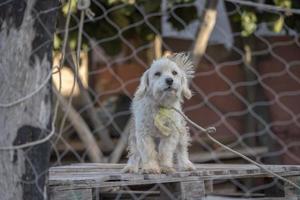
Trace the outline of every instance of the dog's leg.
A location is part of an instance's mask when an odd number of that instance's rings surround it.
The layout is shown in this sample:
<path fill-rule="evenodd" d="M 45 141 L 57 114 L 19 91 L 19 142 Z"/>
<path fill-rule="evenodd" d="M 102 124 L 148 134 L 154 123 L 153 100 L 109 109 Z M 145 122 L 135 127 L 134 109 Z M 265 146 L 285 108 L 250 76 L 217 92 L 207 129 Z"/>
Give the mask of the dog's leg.
<path fill-rule="evenodd" d="M 137 173 L 139 169 L 140 159 L 140 155 L 139 157 L 138 152 L 135 153 L 131 155 L 130 156 L 128 160 L 127 165 L 123 168 L 122 172 L 125 173 Z"/>
<path fill-rule="evenodd" d="M 187 171 L 195 170 L 195 167 L 193 163 L 189 160 L 188 151 L 189 139 L 189 135 L 186 129 L 179 135 L 179 140 L 178 145 L 176 151 L 178 166 L 180 170 Z"/>
<path fill-rule="evenodd" d="M 148 134 L 145 134 L 141 135 L 137 135 L 137 145 L 139 153 L 141 157 L 142 163 L 142 172 L 145 173 L 160 173 L 160 169 L 157 160 L 157 153 L 155 149 L 155 143 L 152 137 Z"/>
<path fill-rule="evenodd" d="M 161 169 L 161 172 L 164 173 L 168 174 L 169 173 L 174 173 L 175 171 L 175 169 L 173 167 L 173 161 L 175 149 L 178 142 L 178 134 L 173 134 L 175 135 L 170 135 L 170 136 L 165 138 L 161 138 L 159 146 L 159 161 Z"/>
<path fill-rule="evenodd" d="M 125 173 L 138 173 L 139 167 L 141 160 L 141 158 L 137 149 L 136 143 L 134 137 L 134 140 L 129 142 L 129 158 L 127 164 L 123 169 L 122 172 Z"/>
<path fill-rule="evenodd" d="M 137 145 L 135 133 L 135 128 L 133 125 L 130 130 L 130 134 L 128 139 L 129 147 L 128 145 L 129 154 L 129 158 L 127 164 L 123 169 L 122 172 L 127 173 L 137 173 L 139 169 L 139 167 L 141 160 L 137 147 Z"/>

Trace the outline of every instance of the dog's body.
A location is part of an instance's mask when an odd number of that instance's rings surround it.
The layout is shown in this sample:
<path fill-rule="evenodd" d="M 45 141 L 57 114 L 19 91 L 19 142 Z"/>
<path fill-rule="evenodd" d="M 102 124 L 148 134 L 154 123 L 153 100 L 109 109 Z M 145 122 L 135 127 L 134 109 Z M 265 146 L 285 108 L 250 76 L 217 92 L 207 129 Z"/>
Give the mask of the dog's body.
<path fill-rule="evenodd" d="M 184 119 L 177 112 L 171 112 L 169 116 L 177 128 L 168 136 L 164 134 L 155 126 L 154 119 L 162 106 L 168 108 L 174 107 L 181 110 L 181 105 L 184 97 L 189 99 L 191 96 L 191 92 L 188 86 L 188 82 L 192 77 L 194 72 L 192 63 L 185 54 L 177 54 L 167 58 L 161 58 L 153 62 L 150 68 L 143 74 L 139 87 L 136 92 L 132 103 L 133 123 L 133 127 L 130 134 L 129 141 L 129 159 L 127 164 L 123 171 L 125 172 L 136 173 L 141 166 L 143 173 L 170 173 L 175 171 L 173 164 L 174 153 L 176 154 L 178 167 L 181 170 L 193 170 L 194 166 L 190 161 L 188 157 L 188 147 L 190 136 Z M 159 139 L 158 148 L 155 142 L 155 138 Z"/>

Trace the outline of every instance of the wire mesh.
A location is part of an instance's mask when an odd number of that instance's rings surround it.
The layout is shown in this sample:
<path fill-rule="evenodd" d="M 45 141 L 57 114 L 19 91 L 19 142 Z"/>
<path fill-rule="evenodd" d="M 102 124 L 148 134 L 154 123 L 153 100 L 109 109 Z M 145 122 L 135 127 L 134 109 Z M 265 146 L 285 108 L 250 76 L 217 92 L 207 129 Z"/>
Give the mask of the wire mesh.
<path fill-rule="evenodd" d="M 55 110 L 52 131 L 42 142 L 47 141 L 51 142 L 51 153 L 50 160 L 51 166 L 89 162 L 126 163 L 126 148 L 129 129 L 130 103 L 141 76 L 155 58 L 175 52 L 192 51 L 198 30 L 203 24 L 201 20 L 205 10 L 205 1 L 198 0 L 162 1 L 101 0 L 83 1 L 70 0 L 61 2 L 59 7 L 52 8 L 58 11 L 57 25 L 54 40 L 52 81 L 54 102 L 61 107 Z M 218 140 L 261 163 L 268 164 L 300 164 L 300 141 L 299 122 L 300 78 L 299 5 L 296 1 L 288 1 L 291 5 L 279 5 L 272 1 L 250 1 L 228 0 L 219 2 L 217 8 L 217 21 L 210 38 L 208 47 L 197 68 L 196 75 L 190 84 L 195 95 L 184 103 L 184 112 L 194 121 L 204 127 L 215 126 L 217 130 L 215 136 Z M 231 198 L 235 196 L 246 197 L 259 197 L 274 194 L 274 188 L 279 189 L 276 195 L 282 195 L 283 183 L 276 179 L 240 180 L 232 178 L 228 181 L 215 181 L 211 194 Z M 191 136 L 190 157 L 194 163 L 246 163 L 242 159 L 220 148 L 197 130 L 190 127 Z M 138 192 L 127 186 L 113 188 L 106 198 L 119 199 L 147 199 L 157 191 L 163 190 L 173 199 L 180 198 L 173 195 L 164 184 L 157 183 L 149 187 L 141 188 L 149 193 Z M 0 108 L 10 107 L 29 100 L 46 85 L 42 84 L 36 90 L 14 102 L 0 103 Z M 48 172 L 35 173 L 30 181 L 20 178 L 21 183 L 41 184 L 38 179 Z M 41 142 L 24 144 L 29 150 Z M 43 198 L 47 198 L 46 189 L 38 188 Z M 2 151 L 25 147 L 21 145 L 17 147 L 3 147 Z M 0 2 L 0 8 L 10 4 L 15 1 Z M 94 192 L 93 199 L 101 199 L 97 192 Z M 35 165 L 28 159 L 31 169 L 35 171 Z M 50 81 L 51 73 L 44 82 Z"/>

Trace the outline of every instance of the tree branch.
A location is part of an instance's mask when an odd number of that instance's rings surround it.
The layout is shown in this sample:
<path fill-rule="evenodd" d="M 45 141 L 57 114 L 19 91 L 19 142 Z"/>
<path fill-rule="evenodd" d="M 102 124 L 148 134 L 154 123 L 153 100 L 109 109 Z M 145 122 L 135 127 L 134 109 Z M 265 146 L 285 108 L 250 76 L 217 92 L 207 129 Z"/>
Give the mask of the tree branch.
<path fill-rule="evenodd" d="M 204 54 L 208 44 L 209 38 L 214 27 L 216 22 L 217 12 L 216 8 L 219 0 L 211 0 L 207 1 L 206 9 L 204 13 L 201 26 L 199 28 L 195 43 L 193 50 L 193 59 L 195 66 L 198 66 L 199 62 Z"/>
<path fill-rule="evenodd" d="M 113 152 L 111 153 L 109 161 L 111 163 L 118 163 L 121 157 L 123 152 L 127 146 L 129 134 L 130 134 L 132 123 L 133 123 L 132 118 L 130 118 L 126 125 L 122 134 Z"/>
<path fill-rule="evenodd" d="M 87 150 L 88 155 L 92 162 L 101 162 L 103 159 L 103 155 L 100 149 L 97 144 L 95 139 L 88 126 L 78 112 L 74 109 L 72 105 L 68 106 L 68 102 L 66 101 L 64 97 L 62 97 L 56 89 L 57 88 L 53 87 L 57 98 L 63 110 L 64 110 L 68 109 L 67 116 L 69 120 L 73 126 L 81 140 L 82 140 Z"/>
<path fill-rule="evenodd" d="M 82 98 L 84 102 L 85 105 L 91 105 L 89 106 L 88 106 L 86 112 L 88 116 L 91 121 L 92 125 L 95 130 L 96 133 L 99 137 L 101 141 L 101 146 L 103 151 L 110 151 L 112 150 L 114 145 L 110 137 L 109 133 L 107 129 L 99 118 L 95 110 L 93 101 L 92 100 L 86 89 L 83 84 L 80 77 L 78 75 L 77 78 L 77 82 L 81 92 Z M 71 56 L 71 50 L 69 46 L 67 46 L 66 51 L 66 58 L 67 62 L 71 65 L 73 72 L 75 68 L 75 64 L 73 59 Z"/>

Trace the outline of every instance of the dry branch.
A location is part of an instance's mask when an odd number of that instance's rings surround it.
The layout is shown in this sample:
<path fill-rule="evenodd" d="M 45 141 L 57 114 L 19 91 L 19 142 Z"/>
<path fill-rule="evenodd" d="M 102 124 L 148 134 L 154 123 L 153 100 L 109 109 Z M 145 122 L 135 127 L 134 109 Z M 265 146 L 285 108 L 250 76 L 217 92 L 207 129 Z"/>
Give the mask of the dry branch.
<path fill-rule="evenodd" d="M 88 106 L 86 112 L 91 122 L 93 128 L 94 128 L 95 132 L 99 137 L 101 141 L 101 149 L 106 152 L 107 151 L 111 151 L 113 147 L 113 143 L 111 138 L 110 137 L 109 132 L 102 122 L 99 118 L 95 110 L 93 101 L 92 100 L 86 88 L 84 87 L 80 77 L 81 76 L 77 76 L 76 78 L 79 88 L 81 92 L 82 98 L 84 105 L 91 105 L 89 106 Z M 66 45 L 66 56 L 65 58 L 71 67 L 73 71 L 73 73 L 76 68 L 75 61 L 72 55 L 71 49 L 69 45 Z M 58 26 L 62 29 L 64 29 L 66 21 L 61 12 L 60 15 L 60 20 L 58 20 Z"/>
<path fill-rule="evenodd" d="M 95 139 L 88 126 L 78 112 L 74 109 L 72 105 L 68 105 L 68 103 L 64 98 L 64 97 L 60 95 L 56 89 L 54 88 L 55 93 L 58 100 L 63 110 L 68 110 L 67 115 L 68 118 L 70 122 L 76 131 L 78 135 L 83 142 L 87 150 L 88 155 L 92 162 L 101 162 L 103 157 L 103 155 L 100 149 L 97 144 Z"/>
<path fill-rule="evenodd" d="M 130 119 L 125 127 L 120 139 L 119 140 L 113 152 L 111 153 L 109 161 L 111 162 L 109 163 L 118 163 L 126 147 L 127 147 L 128 139 L 132 124 L 132 119 Z"/>
<path fill-rule="evenodd" d="M 160 35 L 156 35 L 155 37 L 154 44 L 154 55 L 155 59 L 157 59 L 161 57 L 162 57 L 162 39 Z"/>
<path fill-rule="evenodd" d="M 207 1 L 206 9 L 204 13 L 201 26 L 199 28 L 195 43 L 193 50 L 193 59 L 195 66 L 198 66 L 199 62 L 204 54 L 208 44 L 209 38 L 213 29 L 215 25 L 217 16 L 217 12 L 216 8 L 218 3 L 218 0 L 211 0 Z"/>
<path fill-rule="evenodd" d="M 96 134 L 98 135 L 101 140 L 101 146 L 103 151 L 110 151 L 112 150 L 114 145 L 111 138 L 110 137 L 109 132 L 102 122 L 99 118 L 95 110 L 93 101 L 92 100 L 88 92 L 84 86 L 81 80 L 80 76 L 77 75 L 77 82 L 81 92 L 82 98 L 84 105 L 89 105 L 86 110 L 86 112 L 91 122 Z M 66 49 L 66 54 L 70 56 L 66 56 L 67 61 L 71 66 L 74 72 L 75 67 L 75 64 L 73 59 L 71 56 L 71 50 L 69 46 Z"/>

